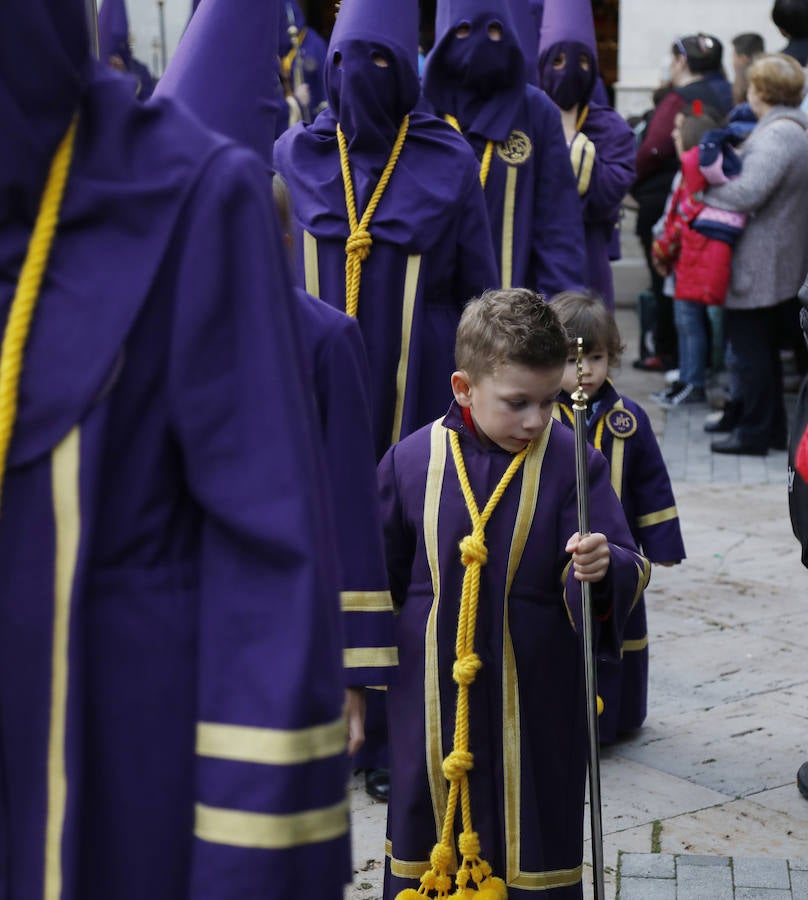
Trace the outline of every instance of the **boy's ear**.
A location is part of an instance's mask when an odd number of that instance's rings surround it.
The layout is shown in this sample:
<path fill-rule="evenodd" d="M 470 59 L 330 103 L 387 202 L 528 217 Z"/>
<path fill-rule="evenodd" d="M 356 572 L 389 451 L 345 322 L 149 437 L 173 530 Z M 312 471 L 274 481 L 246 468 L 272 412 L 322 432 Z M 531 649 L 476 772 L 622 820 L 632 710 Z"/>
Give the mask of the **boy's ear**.
<path fill-rule="evenodd" d="M 451 377 L 451 386 L 456 401 L 461 407 L 470 408 L 471 404 L 471 383 L 468 374 L 464 370 L 454 371 Z"/>

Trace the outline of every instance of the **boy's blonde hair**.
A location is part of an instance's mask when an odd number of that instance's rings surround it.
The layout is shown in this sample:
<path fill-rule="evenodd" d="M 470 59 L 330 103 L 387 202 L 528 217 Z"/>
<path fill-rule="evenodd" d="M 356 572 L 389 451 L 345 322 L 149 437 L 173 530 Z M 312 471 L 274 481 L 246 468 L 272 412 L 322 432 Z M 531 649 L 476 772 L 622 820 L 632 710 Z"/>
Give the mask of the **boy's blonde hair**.
<path fill-rule="evenodd" d="M 805 88 L 805 73 L 797 61 L 791 57 L 781 53 L 760 55 L 751 65 L 747 74 L 749 84 L 754 86 L 761 100 L 768 105 L 797 107 L 801 104 Z"/>
<path fill-rule="evenodd" d="M 583 338 L 584 354 L 599 350 L 607 353 L 610 367 L 619 367 L 624 348 L 616 322 L 600 296 L 592 291 L 564 291 L 550 299 L 550 304 L 558 316 L 559 320 L 568 333 L 570 350 L 575 348 L 578 336 Z"/>
<path fill-rule="evenodd" d="M 484 376 L 493 374 L 503 365 L 516 364 L 535 369 L 557 368 L 564 365 L 567 354 L 568 338 L 555 313 L 539 294 L 524 288 L 489 290 L 480 297 L 471 300 L 464 309 L 457 331 L 455 355 L 457 368 L 466 372 L 470 379 L 477 381 Z"/>

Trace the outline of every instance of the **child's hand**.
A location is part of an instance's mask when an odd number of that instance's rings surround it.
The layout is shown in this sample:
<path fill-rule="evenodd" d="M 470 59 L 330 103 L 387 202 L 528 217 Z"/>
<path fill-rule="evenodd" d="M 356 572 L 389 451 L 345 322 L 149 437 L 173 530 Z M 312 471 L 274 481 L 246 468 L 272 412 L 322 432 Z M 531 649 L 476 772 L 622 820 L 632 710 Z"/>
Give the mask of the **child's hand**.
<path fill-rule="evenodd" d="M 592 583 L 601 581 L 605 576 L 608 570 L 610 562 L 610 549 L 605 535 L 601 533 L 592 533 L 581 537 L 577 531 L 568 541 L 565 550 L 572 555 L 574 567 L 574 577 L 578 580 Z"/>

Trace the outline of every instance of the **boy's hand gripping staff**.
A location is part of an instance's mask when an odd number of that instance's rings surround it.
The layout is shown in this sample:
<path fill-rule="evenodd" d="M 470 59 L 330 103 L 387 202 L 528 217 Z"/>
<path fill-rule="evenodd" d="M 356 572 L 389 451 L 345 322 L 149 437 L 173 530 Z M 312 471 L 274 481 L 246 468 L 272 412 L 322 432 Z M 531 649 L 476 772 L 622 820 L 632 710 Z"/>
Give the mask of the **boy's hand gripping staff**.
<path fill-rule="evenodd" d="M 605 900 L 599 757 L 597 680 L 593 643 L 591 584 L 584 580 L 581 584 L 586 703 L 589 746 L 589 787 L 594 895 L 595 900 Z M 578 529 L 581 536 L 588 534 L 590 529 L 589 512 L 589 481 L 588 476 L 586 411 L 588 398 L 582 387 L 583 369 L 583 338 L 577 337 L 577 388 L 572 397 L 574 417 L 578 519 Z"/>

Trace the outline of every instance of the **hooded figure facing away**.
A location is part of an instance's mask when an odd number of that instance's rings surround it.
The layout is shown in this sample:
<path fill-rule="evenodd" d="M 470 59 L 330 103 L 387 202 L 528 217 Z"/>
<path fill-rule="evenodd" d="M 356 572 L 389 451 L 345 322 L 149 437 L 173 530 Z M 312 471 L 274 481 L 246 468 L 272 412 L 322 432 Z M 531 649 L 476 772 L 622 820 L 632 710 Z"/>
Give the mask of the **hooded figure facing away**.
<path fill-rule="evenodd" d="M 525 57 L 506 0 L 438 0 L 436 20 L 436 42 L 426 61 L 423 92 L 438 116 L 447 118 L 465 136 L 481 163 L 481 172 L 501 287 L 525 286 L 548 296 L 583 282 L 586 268 L 581 214 L 558 111 L 544 93 L 526 82 Z"/>
<path fill-rule="evenodd" d="M 477 163 L 465 141 L 449 125 L 414 109 L 420 95 L 417 68 L 418 9 L 415 0 L 384 4 L 363 0 L 343 0 L 332 33 L 326 65 L 326 87 L 330 106 L 309 126 L 298 125 L 282 135 L 275 147 L 275 165 L 291 189 L 297 225 L 298 264 L 307 291 L 358 318 L 372 371 L 371 402 L 377 458 L 390 444 L 441 414 L 449 401 L 448 379 L 453 367 L 454 334 L 465 301 L 498 281 Z"/>
<path fill-rule="evenodd" d="M 577 182 L 584 222 L 588 263 L 589 287 L 600 294 L 610 309 L 614 309 L 614 288 L 609 260 L 623 200 L 635 177 L 634 161 L 636 154 L 633 130 L 616 111 L 593 100 L 593 94 L 598 84 L 598 66 L 591 0 L 545 0 L 539 52 L 539 83 L 560 109 L 570 158 Z"/>
<path fill-rule="evenodd" d="M 6 900 L 46 897 L 62 900 L 186 900 L 310 896 L 339 900 L 350 877 L 341 624 L 334 547 L 324 496 L 310 388 L 301 365 L 292 289 L 260 159 L 209 131 L 171 101 L 138 104 L 126 80 L 90 59 L 82 0 L 7 0 L 0 13 L 0 116 L 8 128 L 0 150 L 0 327 L 4 331 L 0 391 L 0 472 L 3 476 L 0 525 L 0 895 Z M 7 375 L 21 369 L 19 388 Z"/>

